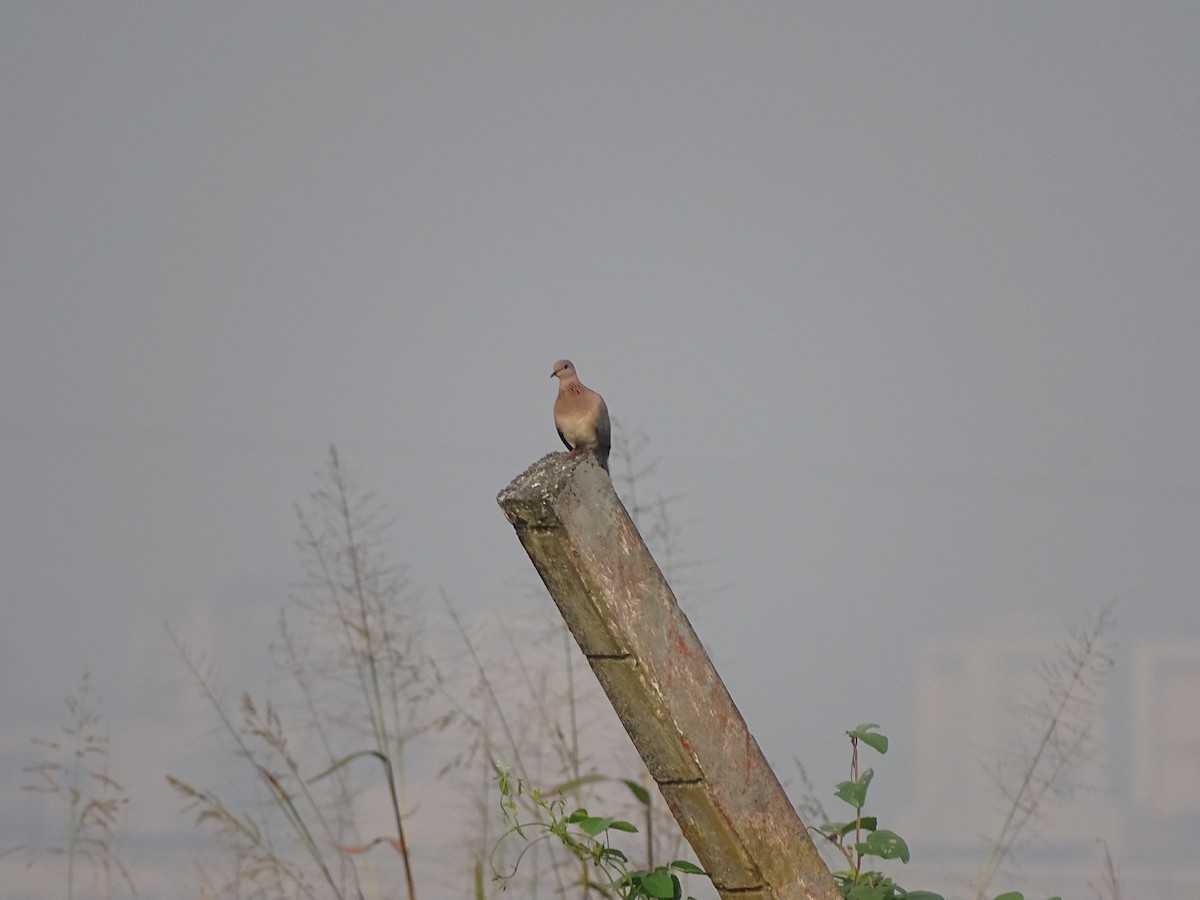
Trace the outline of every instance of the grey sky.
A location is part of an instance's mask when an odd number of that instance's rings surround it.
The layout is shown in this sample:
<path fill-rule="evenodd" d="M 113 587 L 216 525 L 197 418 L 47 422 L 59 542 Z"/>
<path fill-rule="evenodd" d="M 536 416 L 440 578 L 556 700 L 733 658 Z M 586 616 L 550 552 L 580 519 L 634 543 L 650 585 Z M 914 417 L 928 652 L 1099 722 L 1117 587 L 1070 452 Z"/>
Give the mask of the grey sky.
<path fill-rule="evenodd" d="M 9 3 L 0 8 L 0 539 L 1 548 L 0 718 L 30 733 L 56 723 L 81 665 L 89 663 L 116 725 L 162 716 L 178 673 L 160 624 L 212 616 L 248 650 L 269 640 L 273 616 L 298 572 L 292 504 L 305 499 L 330 443 L 397 514 L 396 551 L 428 593 L 440 586 L 472 611 L 516 609 L 532 570 L 494 502 L 495 492 L 557 442 L 550 419 L 552 361 L 569 356 L 623 424 L 647 432 L 663 494 L 679 494 L 687 555 L 703 560 L 692 618 L 769 757 L 817 759 L 820 784 L 841 776 L 839 729 L 874 719 L 911 738 L 912 646 L 1032 613 L 1056 630 L 1119 597 L 1120 638 L 1199 634 L 1200 397 L 1200 8 L 1192 4 L 797 5 L 577 4 L 339 6 Z"/>

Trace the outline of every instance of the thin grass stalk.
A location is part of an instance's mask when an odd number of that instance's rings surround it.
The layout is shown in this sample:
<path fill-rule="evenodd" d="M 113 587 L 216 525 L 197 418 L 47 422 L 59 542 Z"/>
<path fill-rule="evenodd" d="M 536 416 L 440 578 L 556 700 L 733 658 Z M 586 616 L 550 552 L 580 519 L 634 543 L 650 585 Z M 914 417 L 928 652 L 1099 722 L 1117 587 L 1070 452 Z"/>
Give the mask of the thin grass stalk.
<path fill-rule="evenodd" d="M 575 784 L 574 793 L 576 803 L 578 806 L 581 796 L 579 785 L 581 770 L 579 747 L 579 736 L 576 711 L 577 707 L 571 652 L 570 634 L 565 625 L 562 629 L 564 641 L 564 651 L 563 655 L 567 684 L 567 700 L 569 720 L 570 741 L 568 757 L 569 771 Z M 580 859 L 580 873 L 583 900 L 587 900 L 590 894 L 587 861 Z"/>
<path fill-rule="evenodd" d="M 581 766 L 579 744 L 579 733 L 577 721 L 577 700 L 571 650 L 571 636 L 568 629 L 564 625 L 561 629 L 564 644 L 563 655 L 567 684 L 568 709 L 571 741 L 569 759 L 571 766 L 570 771 L 573 779 L 577 781 L 581 776 Z"/>
<path fill-rule="evenodd" d="M 1067 682 L 1040 738 L 1037 748 L 1024 769 L 1020 785 L 1007 809 L 1005 817 L 979 875 L 972 900 L 980 900 L 998 869 L 1027 825 L 1045 794 L 1065 768 L 1078 762 L 1081 747 L 1090 736 L 1091 724 L 1080 728 L 1066 753 L 1061 754 L 1049 775 L 1042 778 L 1040 787 L 1034 786 L 1039 766 L 1063 727 L 1069 708 L 1079 700 L 1079 693 L 1094 690 L 1085 677 L 1098 661 L 1110 663 L 1097 646 L 1099 639 L 1108 626 L 1108 619 L 1113 606 L 1110 602 L 1101 612 L 1092 628 L 1079 635 L 1080 649 L 1076 656 L 1067 651 L 1068 659 L 1074 659 Z"/>
<path fill-rule="evenodd" d="M 203 676 L 177 637 L 168 626 L 166 630 L 170 639 L 225 729 L 232 737 L 241 755 L 252 762 L 260 779 L 266 784 L 274 801 L 289 822 L 298 814 L 290 800 L 284 802 L 288 795 L 264 767 L 253 762 L 254 753 L 228 715 L 209 684 Z M 343 898 L 343 893 L 326 865 L 318 847 L 301 820 L 301 829 L 296 833 L 336 898 Z M 242 833 L 253 837 L 253 843 L 266 849 L 273 863 L 278 865 L 299 886 L 303 888 L 303 879 L 292 872 L 269 844 L 263 842 L 262 836 L 246 830 Z M 317 807 L 316 813 L 324 826 L 324 820 Z M 207 795 L 214 804 L 219 805 L 215 797 Z M 183 784 L 168 776 L 168 780 L 177 784 Z M 311 803 L 311 796 L 304 790 Z"/>
<path fill-rule="evenodd" d="M 467 650 L 487 699 L 487 707 L 493 711 L 499 721 L 513 759 L 513 768 L 528 784 L 533 782 L 521 752 L 520 746 L 497 695 L 494 685 L 460 616 L 443 590 L 440 594 L 453 623 Z M 529 849 L 532 854 L 532 866 L 534 876 L 531 880 L 532 891 L 528 900 L 536 900 L 538 883 L 536 876 L 540 842 Z M 552 864 L 549 868 L 556 882 L 557 896 L 565 896 L 568 885 L 563 879 L 559 864 Z M 473 717 L 469 719 L 477 728 L 481 726 L 478 719 Z M 554 850 L 550 849 L 551 859 L 554 860 Z"/>
<path fill-rule="evenodd" d="M 496 714 L 513 757 L 513 763 L 521 777 L 528 777 L 522 760 L 518 743 L 504 713 L 491 681 L 460 616 L 443 590 L 440 594 L 458 633 L 462 639 L 489 700 L 489 704 Z"/>
<path fill-rule="evenodd" d="M 71 780 L 69 792 L 69 817 L 68 840 L 66 853 L 67 863 L 67 900 L 74 900 L 75 862 L 79 834 L 82 824 L 78 811 L 79 800 L 81 796 L 80 779 L 80 767 L 82 763 L 80 750 L 75 749 L 75 761 L 71 771 Z"/>
<path fill-rule="evenodd" d="M 284 652 L 289 674 L 300 688 L 309 721 L 315 731 L 325 757 L 332 763 L 336 760 L 332 742 L 325 720 L 316 704 L 316 694 L 306 669 L 300 662 L 300 650 L 287 624 L 286 612 L 280 614 L 280 633 L 284 642 Z M 340 810 L 349 810 L 352 806 L 352 797 L 348 782 L 341 771 L 334 773 L 334 785 Z M 341 861 L 343 875 L 349 875 L 358 894 L 362 894 L 362 884 L 358 867 L 349 862 L 343 853 Z M 348 827 L 354 835 L 356 844 L 363 844 L 363 837 L 354 817 L 349 815 L 348 819 L 339 818 L 339 830 L 336 834 L 340 839 L 341 828 Z"/>
<path fill-rule="evenodd" d="M 392 748 L 380 679 L 380 660 L 364 576 L 363 564 L 355 519 L 349 500 L 350 489 L 345 479 L 336 448 L 331 448 L 330 474 L 334 488 L 334 498 L 341 523 L 351 579 L 351 594 L 356 602 L 357 623 L 354 631 L 350 630 L 351 621 L 344 615 L 339 616 L 360 686 L 368 705 L 368 716 L 377 749 L 388 758 L 386 771 L 399 849 L 404 867 L 408 900 L 415 900 L 415 886 L 406 831 L 400 809 L 397 784 L 391 759 Z M 325 559 L 318 540 L 312 545 L 317 551 L 323 571 L 328 575 L 331 568 Z M 339 581 L 328 582 L 334 593 L 337 607 L 341 607 L 340 597 L 336 597 Z"/>
<path fill-rule="evenodd" d="M 577 789 L 580 782 L 580 757 L 578 749 L 578 732 L 576 725 L 573 685 L 568 662 L 568 691 L 567 698 L 570 711 L 571 737 L 564 736 L 560 727 L 551 720 L 549 713 L 549 697 L 544 687 L 540 688 L 535 684 L 532 674 L 513 634 L 507 627 L 501 625 L 525 687 L 531 697 L 539 701 L 534 703 L 533 710 L 545 731 L 552 739 L 551 744 L 558 753 L 560 763 L 569 776 L 564 783 L 573 786 L 575 799 L 579 800 L 580 795 Z M 520 772 L 521 777 L 527 777 L 527 773 Z"/>

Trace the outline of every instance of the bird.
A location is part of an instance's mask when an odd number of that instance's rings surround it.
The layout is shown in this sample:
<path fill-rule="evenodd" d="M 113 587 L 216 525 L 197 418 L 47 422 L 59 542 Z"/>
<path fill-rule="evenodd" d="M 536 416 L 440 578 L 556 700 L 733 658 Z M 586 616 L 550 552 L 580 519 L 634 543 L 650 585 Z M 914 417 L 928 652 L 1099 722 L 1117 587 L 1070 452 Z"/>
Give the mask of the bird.
<path fill-rule="evenodd" d="M 607 472 L 611 441 L 610 419 L 606 404 L 601 395 L 585 386 L 579 379 L 571 360 L 561 359 L 554 364 L 552 376 L 559 379 L 558 393 L 553 408 L 555 427 L 561 439 L 570 452 L 567 456 L 574 457 L 586 449 L 592 450 L 599 465 Z"/>

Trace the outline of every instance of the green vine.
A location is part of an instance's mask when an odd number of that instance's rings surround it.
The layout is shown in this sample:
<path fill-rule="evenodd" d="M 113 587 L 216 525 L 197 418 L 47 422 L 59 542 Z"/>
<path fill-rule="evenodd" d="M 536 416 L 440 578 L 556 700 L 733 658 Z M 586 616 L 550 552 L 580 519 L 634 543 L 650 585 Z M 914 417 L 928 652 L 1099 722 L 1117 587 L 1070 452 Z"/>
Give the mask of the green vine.
<path fill-rule="evenodd" d="M 590 815 L 586 809 L 577 808 L 567 813 L 565 800 L 559 796 L 549 800 L 540 789 L 512 776 L 508 769 L 497 766 L 497 778 L 506 830 L 497 843 L 492 856 L 507 839 L 515 835 L 527 842 L 508 872 L 498 872 L 493 862 L 494 879 L 505 885 L 514 877 L 525 853 L 540 841 L 555 841 L 584 863 L 582 890 L 594 889 L 604 896 L 636 900 L 684 900 L 683 885 L 678 875 L 703 875 L 704 871 L 690 861 L 678 860 L 646 870 L 630 868 L 627 855 L 611 843 L 612 832 L 637 833 L 637 826 L 616 818 Z"/>

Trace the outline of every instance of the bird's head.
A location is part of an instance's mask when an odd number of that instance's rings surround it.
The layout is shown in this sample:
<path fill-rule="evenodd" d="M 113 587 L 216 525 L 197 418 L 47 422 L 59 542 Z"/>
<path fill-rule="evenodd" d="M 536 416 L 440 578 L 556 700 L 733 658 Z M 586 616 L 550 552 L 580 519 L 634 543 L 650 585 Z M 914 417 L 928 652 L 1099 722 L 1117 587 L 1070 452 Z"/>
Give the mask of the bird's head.
<path fill-rule="evenodd" d="M 575 368 L 573 364 L 570 360 L 563 359 L 555 362 L 551 377 L 557 377 L 563 380 L 576 376 Z"/>

